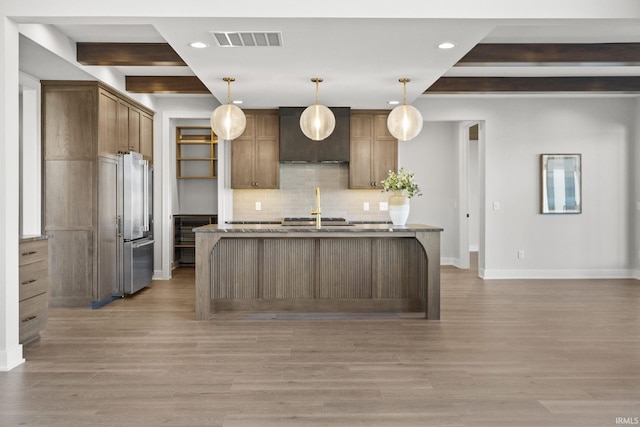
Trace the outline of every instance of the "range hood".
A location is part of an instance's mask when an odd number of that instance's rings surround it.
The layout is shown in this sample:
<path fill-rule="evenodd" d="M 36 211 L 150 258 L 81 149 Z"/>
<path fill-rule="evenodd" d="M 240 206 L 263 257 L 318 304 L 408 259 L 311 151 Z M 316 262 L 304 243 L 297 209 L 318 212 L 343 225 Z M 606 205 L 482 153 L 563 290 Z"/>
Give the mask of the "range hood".
<path fill-rule="evenodd" d="M 280 107 L 279 111 L 280 121 L 280 162 L 287 163 L 344 163 L 349 162 L 350 126 L 350 107 L 330 107 L 336 118 L 336 124 L 334 132 L 326 139 L 322 141 L 314 141 L 306 137 L 300 128 L 300 116 L 306 107 Z"/>

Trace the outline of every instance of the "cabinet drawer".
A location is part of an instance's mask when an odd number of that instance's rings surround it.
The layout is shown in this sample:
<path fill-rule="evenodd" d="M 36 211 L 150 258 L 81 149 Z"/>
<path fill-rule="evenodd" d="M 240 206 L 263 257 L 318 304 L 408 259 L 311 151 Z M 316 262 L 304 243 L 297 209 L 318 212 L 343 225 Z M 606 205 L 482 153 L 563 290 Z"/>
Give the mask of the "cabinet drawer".
<path fill-rule="evenodd" d="M 36 241 L 20 243 L 19 248 L 20 255 L 19 258 L 19 265 L 23 265 L 31 263 L 48 259 L 48 240 L 40 240 Z"/>
<path fill-rule="evenodd" d="M 22 301 L 31 297 L 47 292 L 49 287 L 48 272 L 48 262 L 45 260 L 21 266 L 19 270 L 19 281 L 20 285 L 19 290 L 19 300 Z"/>
<path fill-rule="evenodd" d="M 39 332 L 45 327 L 47 320 L 47 314 L 48 294 L 44 293 L 20 302 L 19 307 L 19 315 L 20 319 L 19 330 L 19 342 L 22 344 L 31 340 L 39 336 Z"/>

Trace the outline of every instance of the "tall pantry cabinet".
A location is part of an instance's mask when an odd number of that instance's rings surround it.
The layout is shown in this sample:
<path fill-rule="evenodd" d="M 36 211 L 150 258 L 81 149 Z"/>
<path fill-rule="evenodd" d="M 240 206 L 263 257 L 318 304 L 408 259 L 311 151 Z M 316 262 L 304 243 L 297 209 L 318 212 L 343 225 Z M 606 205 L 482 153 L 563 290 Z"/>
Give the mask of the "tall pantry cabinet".
<path fill-rule="evenodd" d="M 102 83 L 87 81 L 42 81 L 42 118 L 44 225 L 45 233 L 50 236 L 50 306 L 98 306 L 110 299 L 118 283 L 117 191 L 118 166 L 117 152 L 140 151 L 147 160 L 152 160 L 153 134 L 153 112 Z"/>

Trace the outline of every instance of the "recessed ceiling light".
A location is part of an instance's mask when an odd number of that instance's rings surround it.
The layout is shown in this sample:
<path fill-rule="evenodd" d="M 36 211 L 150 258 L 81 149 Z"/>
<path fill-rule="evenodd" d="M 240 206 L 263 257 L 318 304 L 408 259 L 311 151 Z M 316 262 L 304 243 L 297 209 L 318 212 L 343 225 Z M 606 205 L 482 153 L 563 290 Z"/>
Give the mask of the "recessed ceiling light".
<path fill-rule="evenodd" d="M 201 42 L 196 42 L 198 41 L 190 43 L 190 46 L 194 48 L 199 48 L 197 49 L 205 48 L 209 46 L 208 44 Z"/>
<path fill-rule="evenodd" d="M 238 105 L 243 103 L 243 101 L 241 100 L 233 100 L 232 102 L 233 104 L 237 104 Z"/>
<path fill-rule="evenodd" d="M 444 42 L 440 44 L 437 46 L 441 49 L 450 49 L 456 46 L 454 45 L 456 44 L 449 42 Z"/>
<path fill-rule="evenodd" d="M 392 100 L 387 102 L 389 103 L 387 104 L 392 105 L 399 105 L 400 102 L 396 100 Z"/>

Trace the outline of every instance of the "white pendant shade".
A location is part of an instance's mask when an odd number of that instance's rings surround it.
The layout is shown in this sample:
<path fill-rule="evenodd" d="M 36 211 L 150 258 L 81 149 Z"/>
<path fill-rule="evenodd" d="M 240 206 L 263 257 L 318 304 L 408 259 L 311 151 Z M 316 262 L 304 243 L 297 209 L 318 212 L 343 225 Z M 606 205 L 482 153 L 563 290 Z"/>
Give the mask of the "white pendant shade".
<path fill-rule="evenodd" d="M 406 78 L 400 78 L 399 82 L 403 84 L 403 100 L 402 104 L 394 108 L 390 113 L 387 119 L 387 126 L 390 133 L 396 138 L 401 141 L 408 141 L 416 137 L 422 129 L 423 125 L 423 118 L 419 110 L 410 105 L 406 105 L 406 83 L 410 82 L 410 79 Z"/>
<path fill-rule="evenodd" d="M 246 117 L 243 111 L 237 106 L 232 104 L 231 97 L 230 83 L 236 80 L 232 77 L 224 77 L 223 79 L 227 84 L 227 91 L 228 103 L 224 105 L 221 105 L 214 110 L 211 115 L 211 127 L 217 137 L 227 140 L 233 140 L 239 137 L 244 131 L 246 127 Z"/>
<path fill-rule="evenodd" d="M 408 141 L 416 137 L 421 132 L 423 125 L 423 118 L 420 112 L 414 107 L 410 105 L 399 105 L 392 110 L 387 119 L 387 124 L 389 132 L 396 138 L 401 141 Z"/>
<path fill-rule="evenodd" d="M 320 141 L 325 139 L 332 134 L 335 128 L 335 117 L 332 111 L 327 106 L 316 104 L 306 108 L 301 115 L 300 120 L 300 127 L 305 136 L 315 141 Z"/>
<path fill-rule="evenodd" d="M 238 107 L 232 104 L 226 104 L 218 107 L 214 110 L 211 116 L 211 126 L 215 134 L 220 138 L 227 140 L 233 140 L 239 137 L 244 131 L 246 127 L 246 117 L 243 111 Z"/>
<path fill-rule="evenodd" d="M 324 79 L 317 77 L 311 79 L 311 81 L 315 83 L 316 88 L 315 93 L 315 104 L 306 108 L 301 115 L 300 120 L 300 127 L 305 136 L 314 141 L 320 141 L 325 139 L 331 135 L 335 127 L 335 117 L 333 113 L 328 107 L 319 104 L 318 84 Z"/>

